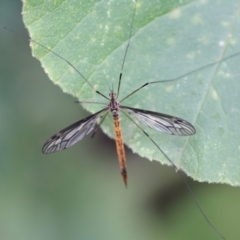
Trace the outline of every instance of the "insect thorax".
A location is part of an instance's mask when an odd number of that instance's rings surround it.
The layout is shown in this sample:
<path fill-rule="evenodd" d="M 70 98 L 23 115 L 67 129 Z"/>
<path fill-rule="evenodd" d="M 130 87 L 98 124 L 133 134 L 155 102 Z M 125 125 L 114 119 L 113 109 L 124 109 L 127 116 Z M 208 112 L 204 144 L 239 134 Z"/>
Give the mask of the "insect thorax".
<path fill-rule="evenodd" d="M 119 102 L 117 100 L 116 93 L 112 91 L 111 91 L 109 95 L 110 97 L 110 101 L 108 105 L 109 109 L 111 112 L 113 116 L 114 117 L 118 117 L 119 107 Z"/>

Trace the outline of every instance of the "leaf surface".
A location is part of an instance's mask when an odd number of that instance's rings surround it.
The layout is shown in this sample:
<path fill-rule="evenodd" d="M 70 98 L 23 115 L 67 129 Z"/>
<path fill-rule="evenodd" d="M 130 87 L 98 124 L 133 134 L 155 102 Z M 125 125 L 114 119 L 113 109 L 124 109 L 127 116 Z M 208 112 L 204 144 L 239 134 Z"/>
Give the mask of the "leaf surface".
<path fill-rule="evenodd" d="M 185 119 L 194 125 L 197 131 L 196 135 L 188 137 L 169 136 L 144 127 L 147 132 L 177 166 L 194 179 L 213 183 L 225 183 L 236 186 L 240 183 L 239 157 L 240 153 L 239 121 L 240 117 L 239 103 L 240 89 L 240 70 L 239 66 L 240 54 L 202 69 L 202 67 L 225 58 L 240 51 L 239 35 L 240 29 L 240 22 L 239 18 L 240 8 L 239 0 L 227 1 L 222 0 L 200 1 L 139 0 L 137 5 L 130 45 L 124 67 L 119 100 L 145 83 L 151 81 L 173 79 L 199 68 L 200 70 L 183 77 L 173 82 L 152 84 L 144 88 L 124 101 L 123 105 L 164 113 Z M 117 91 L 118 79 L 129 34 L 135 4 L 131 0 L 119 1 L 54 1 L 54 2 L 44 1 L 26 1 L 23 10 L 23 16 L 25 24 L 29 31 L 31 38 L 37 41 L 72 63 L 97 90 L 108 96 L 110 87 Z M 53 82 L 61 87 L 63 91 L 72 95 L 81 101 L 91 101 L 108 102 L 103 98 L 94 92 L 84 79 L 69 65 L 51 52 L 32 42 L 33 55 L 39 59 L 45 71 Z M 151 160 L 157 160 L 164 164 L 170 164 L 146 136 L 122 114 L 122 129 L 125 143 L 136 153 Z M 114 137 L 112 118 L 110 114 L 102 125 L 103 131 L 112 138 Z M 102 105 L 86 104 L 83 106 L 92 113 L 100 109 Z"/>

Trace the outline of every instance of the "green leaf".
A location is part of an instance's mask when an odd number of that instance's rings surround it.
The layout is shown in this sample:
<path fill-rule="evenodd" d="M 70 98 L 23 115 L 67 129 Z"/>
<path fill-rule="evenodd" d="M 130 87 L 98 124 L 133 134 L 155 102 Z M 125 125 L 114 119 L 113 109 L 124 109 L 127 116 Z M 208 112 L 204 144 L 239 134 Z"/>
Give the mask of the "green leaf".
<path fill-rule="evenodd" d="M 240 116 L 239 104 L 240 86 L 240 72 L 239 64 L 240 56 L 236 56 L 190 74 L 173 82 L 153 84 L 146 87 L 124 101 L 123 105 L 161 112 L 183 118 L 195 125 L 197 131 L 196 135 L 189 137 L 170 136 L 145 128 L 148 133 L 177 166 L 194 179 L 215 183 L 227 183 L 235 186 L 240 184 L 240 168 L 238 163 L 240 152 L 239 122 Z M 226 1 L 222 0 L 200 1 L 138 0 L 130 46 L 125 63 L 119 100 L 146 82 L 161 80 L 172 79 L 233 54 L 240 51 L 239 34 L 240 30 L 239 9 L 239 0 Z M 97 90 L 108 96 L 109 88 L 117 89 L 119 75 L 128 38 L 134 9 L 134 2 L 130 0 L 120 1 L 69 1 L 30 1 L 25 1 L 23 12 L 24 21 L 32 38 L 66 59 L 76 67 Z M 49 51 L 36 44 L 31 43 L 34 56 L 38 58 L 49 78 L 65 92 L 73 95 L 81 101 L 88 100 L 106 102 L 100 95 L 96 94 L 86 82 L 72 67 Z M 151 160 L 157 160 L 164 164 L 170 164 L 148 138 L 122 114 L 122 129 L 125 143 L 136 153 Z M 114 139 L 112 118 L 110 114 L 102 125 L 103 131 Z M 92 113 L 100 109 L 101 105 L 85 103 L 84 107 Z"/>

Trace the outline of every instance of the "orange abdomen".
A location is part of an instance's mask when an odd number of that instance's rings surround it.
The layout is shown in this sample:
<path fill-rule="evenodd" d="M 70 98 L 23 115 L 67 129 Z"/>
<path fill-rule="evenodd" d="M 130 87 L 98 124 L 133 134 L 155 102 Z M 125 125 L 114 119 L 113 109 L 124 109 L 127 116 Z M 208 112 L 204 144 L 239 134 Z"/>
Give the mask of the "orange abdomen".
<path fill-rule="evenodd" d="M 121 172 L 125 185 L 127 185 L 127 178 L 126 163 L 126 159 L 124 145 L 123 141 L 121 128 L 119 118 L 118 116 L 114 116 L 114 126 L 116 138 L 115 137 L 117 151 L 120 168 L 121 168 Z"/>

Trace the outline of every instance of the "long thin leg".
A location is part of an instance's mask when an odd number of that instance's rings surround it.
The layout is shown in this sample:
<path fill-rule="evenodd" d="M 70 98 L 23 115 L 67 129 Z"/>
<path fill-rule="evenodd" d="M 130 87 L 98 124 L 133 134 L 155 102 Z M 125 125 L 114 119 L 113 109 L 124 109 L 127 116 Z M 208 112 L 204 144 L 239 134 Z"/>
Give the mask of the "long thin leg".
<path fill-rule="evenodd" d="M 76 100 L 75 102 L 74 100 L 74 103 L 85 104 L 95 104 L 102 105 L 106 105 L 106 103 L 100 102 L 86 101 L 80 101 Z"/>
<path fill-rule="evenodd" d="M 134 8 L 132 20 L 129 33 L 128 41 L 125 51 L 123 60 L 120 73 L 119 77 L 118 86 L 117 93 L 117 97 L 119 96 L 121 81 L 122 78 L 122 74 L 125 62 L 128 50 L 130 43 L 130 41 L 132 33 L 133 25 L 136 11 L 137 1 L 135 1 L 135 8 Z"/>
<path fill-rule="evenodd" d="M 209 64 L 198 68 L 182 75 L 172 79 L 165 80 L 161 80 L 148 82 L 144 84 L 129 94 L 119 101 L 120 103 L 122 102 L 129 97 L 135 93 L 148 85 L 157 83 L 172 82 L 180 79 L 196 72 L 212 66 L 216 64 L 230 59 L 237 56 L 238 55 L 240 55 L 240 52 L 234 54 L 217 61 L 213 62 Z"/>
<path fill-rule="evenodd" d="M 50 49 L 46 47 L 40 43 L 31 38 L 28 38 L 29 41 L 35 43 L 43 48 L 47 50 L 65 62 L 77 72 L 84 80 L 96 93 L 109 100 L 109 98 L 107 97 L 102 93 L 96 90 L 94 87 L 82 73 L 71 63 L 63 57 L 58 54 Z M 7 30 L 26 39 L 27 38 L 23 35 L 19 33 L 18 33 L 15 31 L 6 27 L 3 27 L 3 29 Z"/>
<path fill-rule="evenodd" d="M 92 136 L 91 134 L 91 138 L 93 138 L 99 129 L 101 125 L 105 119 L 109 112 L 106 112 L 106 113 L 102 118 L 99 124 L 96 125 L 94 130 L 93 131 Z"/>
<path fill-rule="evenodd" d="M 126 116 L 142 131 L 149 139 L 158 149 L 171 164 L 176 170 L 181 178 L 185 184 L 188 190 L 188 191 L 197 207 L 204 218 L 210 226 L 217 234 L 218 235 L 224 240 L 225 240 L 225 237 L 215 228 L 206 215 L 200 206 L 188 183 L 187 180 L 183 174 L 174 163 L 166 154 L 159 146 L 151 137 L 141 126 L 137 123 L 126 113 L 122 110 L 121 112 L 123 112 L 125 116 Z"/>

